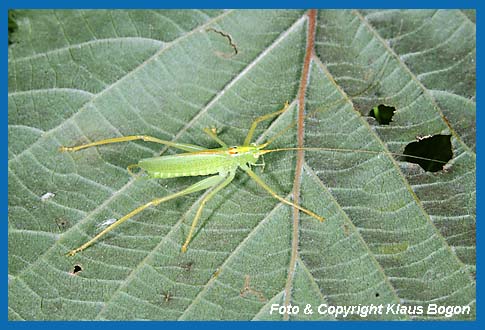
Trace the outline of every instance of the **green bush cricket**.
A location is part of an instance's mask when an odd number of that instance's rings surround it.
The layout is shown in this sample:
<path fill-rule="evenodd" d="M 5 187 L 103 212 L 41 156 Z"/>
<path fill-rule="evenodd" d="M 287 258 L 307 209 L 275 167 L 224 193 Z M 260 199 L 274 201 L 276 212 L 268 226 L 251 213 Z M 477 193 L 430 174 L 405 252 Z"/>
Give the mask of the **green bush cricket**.
<path fill-rule="evenodd" d="M 242 145 L 230 147 L 218 137 L 214 131 L 208 128 L 203 131 L 222 146 L 220 148 L 210 149 L 195 145 L 167 141 L 144 135 L 136 135 L 111 138 L 73 147 L 62 146 L 58 149 L 62 152 L 68 151 L 73 152 L 90 147 L 115 143 L 139 140 L 157 143 L 183 150 L 187 153 L 141 159 L 138 164 L 128 166 L 129 173 L 133 167 L 139 167 L 151 178 L 170 178 L 190 176 L 198 176 L 213 175 L 192 185 L 185 189 L 170 195 L 155 199 L 135 209 L 108 226 L 93 238 L 67 254 L 72 256 L 88 247 L 100 238 L 126 221 L 150 206 L 155 206 L 166 201 L 192 193 L 203 190 L 211 189 L 200 202 L 187 237 L 181 249 L 185 253 L 191 240 L 205 204 L 219 191 L 225 187 L 234 179 L 238 167 L 244 170 L 256 183 L 281 202 L 294 207 L 301 211 L 322 222 L 324 218 L 311 211 L 293 203 L 281 197 L 275 192 L 256 174 L 251 170 L 251 166 L 257 165 L 258 158 L 267 153 L 283 150 L 284 149 L 264 149 L 275 140 L 276 136 L 265 143 L 258 145 L 251 142 L 256 128 L 259 123 L 277 116 L 286 111 L 289 106 L 287 101 L 283 109 L 257 118 L 252 124 Z"/>
<path fill-rule="evenodd" d="M 157 198 L 133 210 L 116 221 L 112 223 L 90 240 L 66 254 L 72 256 L 90 246 L 103 236 L 145 209 L 182 196 L 203 190 L 209 191 L 201 200 L 184 243 L 181 248 L 181 252 L 186 252 L 193 236 L 205 204 L 218 192 L 232 182 L 239 167 L 243 170 L 260 186 L 276 199 L 305 213 L 321 222 L 326 219 L 314 212 L 281 197 L 270 187 L 252 170 L 251 166 L 263 165 L 257 163 L 261 156 L 268 153 L 281 151 L 304 150 L 355 151 L 357 152 L 375 154 L 382 153 L 377 151 L 324 148 L 290 148 L 264 149 L 289 129 L 295 126 L 295 121 L 266 142 L 261 144 L 251 143 L 256 127 L 261 122 L 279 116 L 290 107 L 287 101 L 281 110 L 258 117 L 252 124 L 242 145 L 230 147 L 216 135 L 215 130 L 207 128 L 203 131 L 222 147 L 211 149 L 195 145 L 168 141 L 145 135 L 134 135 L 105 139 L 82 145 L 70 147 L 61 146 L 58 151 L 65 152 L 73 152 L 91 147 L 115 143 L 139 140 L 161 144 L 185 151 L 185 153 L 141 159 L 138 164 L 130 165 L 127 170 L 133 175 L 132 168 L 138 167 L 147 174 L 148 178 L 158 178 L 163 179 L 192 176 L 203 176 L 212 175 L 180 191 L 163 197 Z M 387 153 L 393 155 L 438 162 L 444 164 L 447 162 L 416 156 L 412 156 L 395 153 Z"/>

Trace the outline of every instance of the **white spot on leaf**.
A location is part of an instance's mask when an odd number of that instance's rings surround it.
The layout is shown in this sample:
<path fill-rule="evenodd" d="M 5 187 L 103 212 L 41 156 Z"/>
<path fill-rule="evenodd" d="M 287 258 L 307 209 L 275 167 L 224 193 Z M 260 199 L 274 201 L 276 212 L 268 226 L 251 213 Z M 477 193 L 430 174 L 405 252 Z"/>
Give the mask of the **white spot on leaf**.
<path fill-rule="evenodd" d="M 51 192 L 48 192 L 46 193 L 40 197 L 41 201 L 44 202 L 53 197 L 55 197 L 55 194 Z"/>

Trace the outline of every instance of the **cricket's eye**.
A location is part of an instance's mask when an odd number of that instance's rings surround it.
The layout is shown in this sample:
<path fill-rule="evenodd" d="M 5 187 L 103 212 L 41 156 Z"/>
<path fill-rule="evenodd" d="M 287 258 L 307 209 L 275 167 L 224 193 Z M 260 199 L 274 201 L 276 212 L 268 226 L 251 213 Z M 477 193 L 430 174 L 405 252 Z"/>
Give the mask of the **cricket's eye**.
<path fill-rule="evenodd" d="M 229 150 L 229 154 L 234 155 L 234 154 L 238 154 L 238 150 L 237 146 L 232 146 L 234 147 L 230 147 Z"/>

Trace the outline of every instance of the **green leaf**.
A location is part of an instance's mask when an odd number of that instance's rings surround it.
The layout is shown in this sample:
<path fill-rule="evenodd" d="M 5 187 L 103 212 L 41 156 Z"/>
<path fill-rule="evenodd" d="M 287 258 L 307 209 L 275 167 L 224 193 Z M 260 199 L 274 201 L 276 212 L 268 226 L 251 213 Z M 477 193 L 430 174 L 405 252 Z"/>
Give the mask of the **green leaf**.
<path fill-rule="evenodd" d="M 316 312 L 320 303 L 334 306 L 394 304 L 413 306 L 471 306 L 469 314 L 452 315 L 452 319 L 475 319 L 475 13 L 452 10 L 374 11 L 320 11 L 317 16 L 314 51 L 306 90 L 299 91 L 307 40 L 308 16 L 304 11 L 142 11 L 37 11 L 14 11 L 15 29 L 10 32 L 9 69 L 9 320 L 70 319 L 282 319 L 286 316 L 271 312 L 272 304 L 300 305 L 300 313 L 288 318 L 301 320 L 320 319 L 449 319 L 443 315 L 392 314 L 335 316 Z M 181 190 L 201 178 L 191 177 L 168 180 L 145 180 L 130 177 L 125 168 L 143 158 L 174 152 L 154 143 L 138 142 L 108 145 L 72 153 L 58 153 L 58 148 L 116 136 L 140 134 L 213 148 L 217 146 L 201 129 L 216 126 L 220 138 L 231 145 L 241 145 L 254 118 L 280 109 L 289 100 L 291 109 L 273 121 L 264 121 L 255 132 L 259 142 L 277 134 L 296 118 L 299 92 L 306 93 L 306 113 L 304 132 L 305 146 L 346 150 L 305 151 L 300 197 L 301 205 L 326 218 L 323 224 L 302 213 L 294 231 L 293 209 L 275 200 L 239 170 L 235 180 L 206 205 L 196 234 L 185 254 L 179 252 L 202 194 L 196 193 L 145 210 L 72 258 L 64 254 L 93 237 L 107 220 L 117 219 L 150 200 Z M 399 153 L 418 137 L 438 134 L 451 135 L 453 158 L 443 171 L 429 173 L 388 153 Z M 293 151 L 266 154 L 264 170 L 254 169 L 279 194 L 291 200 L 297 158 Z M 380 103 L 397 108 L 390 125 L 379 126 L 367 113 Z M 295 147 L 298 130 L 294 126 L 273 143 L 272 147 Z M 310 303 L 315 313 L 306 316 L 302 310 Z"/>

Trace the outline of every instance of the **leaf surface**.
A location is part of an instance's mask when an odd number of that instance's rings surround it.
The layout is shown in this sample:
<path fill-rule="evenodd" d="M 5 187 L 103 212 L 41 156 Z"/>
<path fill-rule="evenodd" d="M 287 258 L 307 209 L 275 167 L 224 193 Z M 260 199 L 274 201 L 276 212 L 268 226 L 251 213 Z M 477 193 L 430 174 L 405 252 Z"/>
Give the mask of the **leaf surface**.
<path fill-rule="evenodd" d="M 58 146 L 79 144 L 115 136 L 140 134 L 213 148 L 218 146 L 201 129 L 216 126 L 220 138 L 230 145 L 241 145 L 254 118 L 278 110 L 289 100 L 290 109 L 273 121 L 264 121 L 255 132 L 259 143 L 287 128 L 296 117 L 298 95 L 307 40 L 308 17 L 304 11 L 144 11 L 55 11 L 14 11 L 15 29 L 9 37 L 9 316 L 10 320 L 94 319 L 181 319 L 284 319 L 282 315 L 270 313 L 272 304 L 282 304 L 288 296 L 292 305 L 343 305 L 398 304 L 424 306 L 429 304 L 471 306 L 471 314 L 455 315 L 454 319 L 475 319 L 475 12 L 451 11 L 319 11 L 305 107 L 308 114 L 303 132 L 306 146 L 352 150 L 306 151 L 300 193 L 301 205 L 326 218 L 323 224 L 301 213 L 297 237 L 293 235 L 293 210 L 270 196 L 240 170 L 232 183 L 206 204 L 198 230 L 185 255 L 179 251 L 203 193 L 194 193 L 144 211 L 71 259 L 64 254 L 95 236 L 102 222 L 120 217 L 152 199 L 173 193 L 198 181 L 200 176 L 157 181 L 131 178 L 125 168 L 141 159 L 175 151 L 156 144 L 135 142 L 91 148 L 74 153 L 58 153 Z M 400 152 L 418 136 L 450 134 L 454 157 L 443 172 L 428 173 L 387 153 Z M 291 199 L 296 161 L 293 151 L 266 154 L 264 171 L 254 169 L 279 195 Z M 367 115 L 378 104 L 393 105 L 397 110 L 390 125 L 381 127 Z M 296 146 L 297 127 L 293 127 L 275 141 L 271 148 Z M 369 315 L 366 319 L 445 319 L 444 315 L 388 315 Z M 360 319 L 358 315 L 340 316 L 299 313 L 289 319 Z M 378 153 L 363 153 L 358 150 L 372 150 Z M 291 251 L 294 239 L 298 250 Z M 294 269 L 289 261 L 296 256 Z"/>

